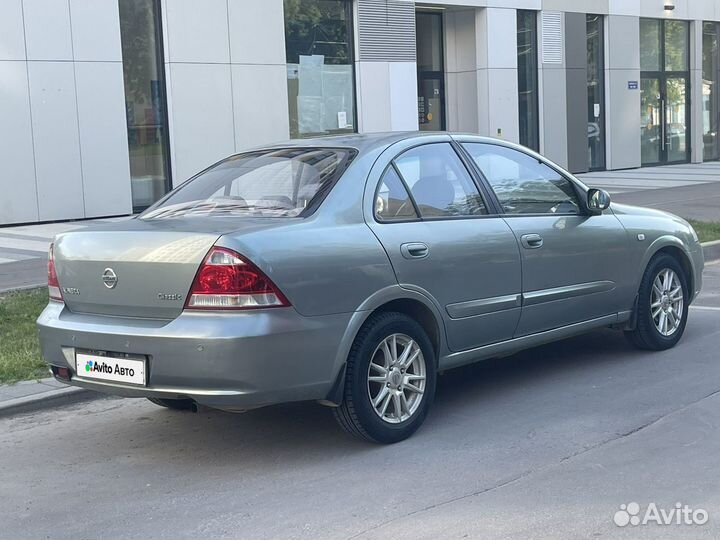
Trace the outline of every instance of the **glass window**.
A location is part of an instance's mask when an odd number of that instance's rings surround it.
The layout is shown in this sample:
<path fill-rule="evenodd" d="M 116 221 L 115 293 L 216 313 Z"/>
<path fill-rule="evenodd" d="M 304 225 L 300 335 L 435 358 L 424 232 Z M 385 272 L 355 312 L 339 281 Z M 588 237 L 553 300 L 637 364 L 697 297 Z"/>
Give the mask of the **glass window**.
<path fill-rule="evenodd" d="M 519 143 L 534 150 L 539 150 L 538 77 L 537 52 L 537 30 L 536 11 L 517 10 L 517 47 L 518 69 L 519 115 Z"/>
<path fill-rule="evenodd" d="M 392 165 L 386 171 L 381 180 L 376 194 L 375 203 L 375 214 L 378 220 L 385 221 L 414 219 L 418 217 L 413 204 L 407 191 L 399 176 Z"/>
<path fill-rule="evenodd" d="M 665 20 L 665 71 L 688 71 L 688 24 L 684 21 Z"/>
<path fill-rule="evenodd" d="M 169 149 L 167 122 L 167 109 L 163 63 L 159 0 L 119 0 L 119 11 L 129 151 L 133 208 L 137 212 L 151 205 L 169 190 L 170 183 Z"/>
<path fill-rule="evenodd" d="M 443 52 L 442 42 L 443 38 L 442 25 L 442 13 L 428 13 L 416 12 L 417 58 L 417 67 L 418 71 L 438 71 L 442 72 L 444 69 L 442 56 Z"/>
<path fill-rule="evenodd" d="M 586 15 L 587 50 L 587 84 L 588 106 L 588 167 L 592 170 L 603 169 L 605 165 L 605 140 L 604 117 L 604 69 L 603 46 L 603 17 L 599 15 Z"/>
<path fill-rule="evenodd" d="M 703 126 L 704 160 L 714 160 L 720 158 L 720 139 L 718 135 L 718 123 L 720 112 L 720 90 L 718 86 L 720 71 L 720 44 L 718 28 L 718 24 L 714 22 L 706 22 L 703 26 L 703 87 L 702 91 L 703 101 Z"/>
<path fill-rule="evenodd" d="M 418 12 L 416 16 L 416 37 L 417 59 L 418 89 L 418 119 L 419 129 L 423 131 L 440 131 L 445 129 L 445 76 L 443 58 L 443 15 L 439 12 L 434 13 Z"/>
<path fill-rule="evenodd" d="M 241 154 L 228 158 L 204 171 L 176 190 L 165 200 L 142 215 L 142 219 L 159 219 L 189 216 L 216 215 L 266 217 L 298 217 L 306 207 L 314 208 L 321 198 L 326 194 L 354 156 L 352 150 L 325 148 L 290 148 L 259 151 Z"/>
<path fill-rule="evenodd" d="M 284 0 L 285 31 L 290 130 L 291 137 L 295 138 L 353 132 L 355 128 L 355 108 L 352 25 L 352 3 L 348 0 Z"/>
<path fill-rule="evenodd" d="M 475 184 L 454 149 L 447 142 L 420 146 L 403 153 L 395 162 L 398 169 L 409 189 L 423 217 L 440 217 L 469 216 L 487 214 L 486 208 Z"/>
<path fill-rule="evenodd" d="M 531 156 L 503 146 L 477 143 L 468 143 L 464 145 L 492 187 L 504 211 L 509 214 L 578 214 L 580 210 L 579 199 L 572 182 L 548 166 Z"/>
<path fill-rule="evenodd" d="M 640 19 L 640 46 L 641 70 L 646 71 L 660 71 L 661 36 L 660 27 L 661 21 L 656 19 Z"/>

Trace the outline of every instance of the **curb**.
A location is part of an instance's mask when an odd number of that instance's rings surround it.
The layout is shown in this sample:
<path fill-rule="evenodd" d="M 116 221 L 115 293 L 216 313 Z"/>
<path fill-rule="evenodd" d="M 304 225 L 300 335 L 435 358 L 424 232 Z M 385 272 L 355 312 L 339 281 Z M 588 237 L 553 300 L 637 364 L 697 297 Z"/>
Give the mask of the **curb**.
<path fill-rule="evenodd" d="M 68 387 L 51 390 L 38 394 L 20 397 L 4 401 L 0 403 L 0 418 L 14 415 L 22 413 L 32 412 L 57 406 L 61 406 L 94 399 L 102 397 L 102 394 L 89 390 L 77 387 L 72 387 Z"/>
<path fill-rule="evenodd" d="M 720 259 L 720 239 L 715 241 L 707 242 L 701 244 L 703 251 L 704 257 L 706 262 L 710 261 L 714 261 Z"/>

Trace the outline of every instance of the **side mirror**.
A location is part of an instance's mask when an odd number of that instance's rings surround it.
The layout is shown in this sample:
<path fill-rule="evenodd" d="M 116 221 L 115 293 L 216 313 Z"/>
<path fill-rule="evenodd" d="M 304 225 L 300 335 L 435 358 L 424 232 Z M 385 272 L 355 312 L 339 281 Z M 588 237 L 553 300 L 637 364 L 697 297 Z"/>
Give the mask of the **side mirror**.
<path fill-rule="evenodd" d="M 611 199 L 609 193 L 601 189 L 592 188 L 587 191 L 587 206 L 591 213 L 598 214 L 610 207 Z"/>

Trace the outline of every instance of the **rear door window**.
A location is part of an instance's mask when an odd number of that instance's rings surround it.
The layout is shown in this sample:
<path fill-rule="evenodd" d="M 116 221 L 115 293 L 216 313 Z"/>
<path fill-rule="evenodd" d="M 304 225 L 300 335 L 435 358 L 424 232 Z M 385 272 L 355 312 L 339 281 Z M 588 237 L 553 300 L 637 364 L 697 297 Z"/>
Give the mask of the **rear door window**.
<path fill-rule="evenodd" d="M 487 214 L 487 209 L 474 182 L 456 152 L 449 143 L 431 143 L 414 148 L 400 155 L 395 161 L 398 170 L 409 189 L 422 217 L 456 217 L 482 215 Z"/>
<path fill-rule="evenodd" d="M 227 159 L 199 174 L 141 215 L 141 219 L 157 219 L 197 215 L 244 215 L 276 217 L 293 217 L 305 215 L 317 206 L 344 171 L 354 156 L 356 151 L 349 149 L 319 148 L 287 148 L 244 153 Z"/>
<path fill-rule="evenodd" d="M 380 221 L 393 221 L 417 219 L 418 216 L 412 201 L 405 187 L 392 164 L 384 174 L 381 180 L 376 194 L 375 205 L 375 212 L 376 218 Z"/>

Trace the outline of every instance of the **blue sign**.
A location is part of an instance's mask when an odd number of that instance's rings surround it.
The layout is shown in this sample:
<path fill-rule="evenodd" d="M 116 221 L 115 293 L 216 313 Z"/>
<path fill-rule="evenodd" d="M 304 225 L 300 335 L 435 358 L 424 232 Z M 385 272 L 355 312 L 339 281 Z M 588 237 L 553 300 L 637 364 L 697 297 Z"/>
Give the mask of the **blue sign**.
<path fill-rule="evenodd" d="M 628 89 L 631 90 L 637 90 L 638 88 L 638 81 L 628 81 Z"/>

